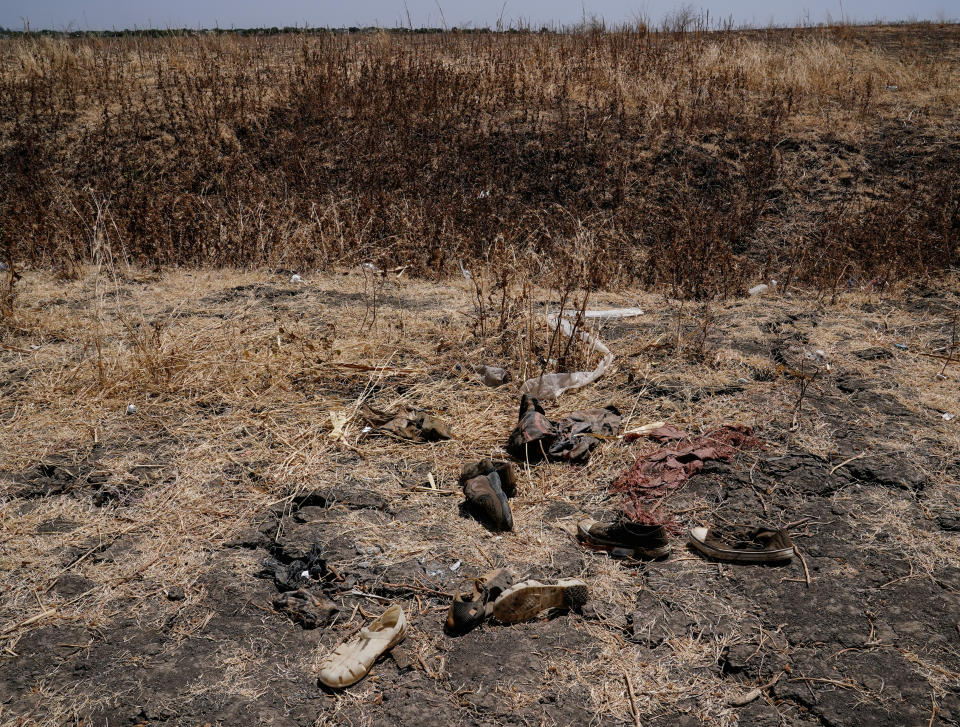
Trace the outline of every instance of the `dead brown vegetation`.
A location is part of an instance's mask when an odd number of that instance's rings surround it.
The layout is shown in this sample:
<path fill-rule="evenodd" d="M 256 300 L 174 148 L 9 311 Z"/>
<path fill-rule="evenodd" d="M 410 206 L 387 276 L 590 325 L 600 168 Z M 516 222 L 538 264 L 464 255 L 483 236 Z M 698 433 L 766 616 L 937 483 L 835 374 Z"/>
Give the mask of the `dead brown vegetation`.
<path fill-rule="evenodd" d="M 305 270 L 361 260 L 410 265 L 412 273 L 439 277 L 501 249 L 535 273 L 583 229 L 589 233 L 604 284 L 668 285 L 675 294 L 703 298 L 743 291 L 745 281 L 772 277 L 829 288 L 841 279 L 931 274 L 956 264 L 960 162 L 957 140 L 957 27 L 908 27 L 757 32 L 615 32 L 405 35 L 377 34 L 242 38 L 223 35 L 158 39 L 12 39 L 0 43 L 0 223 L 11 258 L 34 264 L 53 264 L 70 274 L 94 256 L 91 231 L 97 224 L 118 253 L 139 264 L 271 265 Z"/>

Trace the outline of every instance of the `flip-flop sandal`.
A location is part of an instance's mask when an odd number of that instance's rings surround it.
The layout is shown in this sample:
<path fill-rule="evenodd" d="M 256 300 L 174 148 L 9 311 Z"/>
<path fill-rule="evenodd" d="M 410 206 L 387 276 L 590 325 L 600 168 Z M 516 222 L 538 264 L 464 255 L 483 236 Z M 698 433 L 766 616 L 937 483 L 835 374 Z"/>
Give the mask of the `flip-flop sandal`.
<path fill-rule="evenodd" d="M 493 617 L 498 621 L 505 624 L 511 624 L 534 619 L 543 611 L 553 608 L 577 609 L 583 606 L 589 599 L 589 593 L 586 583 L 577 579 L 563 579 L 554 584 L 544 584 L 534 580 L 525 581 L 508 588 L 495 602 L 493 608 Z"/>
<path fill-rule="evenodd" d="M 370 670 L 377 658 L 391 649 L 404 639 L 407 629 L 406 619 L 402 608 L 396 604 L 391 606 L 377 619 L 367 627 L 361 629 L 359 636 L 351 642 L 342 644 L 320 662 L 319 681 L 332 688 L 344 688 L 361 680 Z"/>
<path fill-rule="evenodd" d="M 718 528 L 696 527 L 690 529 L 690 542 L 692 546 L 707 556 L 719 560 L 744 563 L 768 563 L 789 561 L 795 553 L 791 539 L 786 531 L 761 527 L 737 526 Z"/>
<path fill-rule="evenodd" d="M 473 594 L 456 594 L 448 612 L 445 627 L 448 633 L 458 635 L 464 634 L 476 627 L 491 614 L 494 601 L 507 589 L 513 584 L 513 576 L 507 569 L 499 569 L 488 572 L 474 581 Z"/>

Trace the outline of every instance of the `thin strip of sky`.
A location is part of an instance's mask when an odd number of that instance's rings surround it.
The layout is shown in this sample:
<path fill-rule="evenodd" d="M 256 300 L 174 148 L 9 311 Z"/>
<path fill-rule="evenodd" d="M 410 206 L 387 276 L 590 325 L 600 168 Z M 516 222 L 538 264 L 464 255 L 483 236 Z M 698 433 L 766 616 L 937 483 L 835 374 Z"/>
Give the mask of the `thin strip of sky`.
<path fill-rule="evenodd" d="M 596 18 L 611 24 L 628 23 L 643 19 L 656 24 L 673 11 L 684 8 L 696 14 L 709 13 L 713 25 L 731 18 L 736 25 L 804 25 L 841 20 L 855 22 L 921 20 L 948 21 L 960 14 L 956 5 L 938 0 L 810 0 L 804 4 L 772 3 L 767 0 L 717 0 L 695 4 L 662 0 L 510 0 L 485 3 L 461 0 L 358 0 L 349 3 L 311 0 L 273 0 L 266 2 L 238 2 L 234 0 L 169 0 L 163 3 L 141 0 L 6 0 L 0 4 L 0 26 L 21 30 L 28 22 L 31 29 L 80 30 L 195 28 L 304 27 L 491 27 L 561 27 Z"/>

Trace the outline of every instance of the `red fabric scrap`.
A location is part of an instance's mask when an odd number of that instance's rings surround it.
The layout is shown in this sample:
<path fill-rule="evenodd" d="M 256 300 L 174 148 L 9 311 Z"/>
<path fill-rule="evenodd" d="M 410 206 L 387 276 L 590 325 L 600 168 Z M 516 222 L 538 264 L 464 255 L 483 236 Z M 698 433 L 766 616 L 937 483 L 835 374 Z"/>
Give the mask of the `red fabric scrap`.
<path fill-rule="evenodd" d="M 716 460 L 729 461 L 741 449 L 760 446 L 760 442 L 749 427 L 741 425 L 728 425 L 693 438 L 669 426 L 662 427 L 650 434 L 664 430 L 662 441 L 686 440 L 681 443 L 639 456 L 630 469 L 612 484 L 611 489 L 625 494 L 624 512 L 632 521 L 645 524 L 663 524 L 663 519 L 646 508 L 643 503 L 664 498 L 681 487 L 693 475 L 700 471 L 706 461 Z"/>

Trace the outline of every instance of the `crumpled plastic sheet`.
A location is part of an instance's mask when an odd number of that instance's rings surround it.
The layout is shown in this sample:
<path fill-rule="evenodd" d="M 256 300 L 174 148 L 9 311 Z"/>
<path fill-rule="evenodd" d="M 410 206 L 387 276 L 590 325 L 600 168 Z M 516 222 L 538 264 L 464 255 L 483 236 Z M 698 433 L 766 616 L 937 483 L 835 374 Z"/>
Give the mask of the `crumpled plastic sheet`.
<path fill-rule="evenodd" d="M 599 353 L 604 357 L 593 371 L 587 371 L 547 374 L 527 380 L 521 388 L 521 393 L 540 398 L 555 399 L 567 391 L 587 386 L 601 377 L 610 367 L 614 359 L 613 354 L 603 341 L 583 329 L 575 330 L 575 320 L 580 311 L 566 310 L 560 314 L 552 313 L 545 316 L 551 328 L 559 327 L 563 334 L 569 338 L 576 335 L 592 350 Z M 644 311 L 639 308 L 623 308 L 607 310 L 593 310 L 583 312 L 583 319 L 619 319 L 643 315 Z"/>

